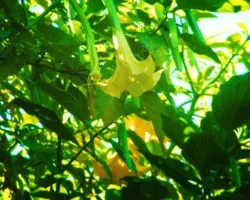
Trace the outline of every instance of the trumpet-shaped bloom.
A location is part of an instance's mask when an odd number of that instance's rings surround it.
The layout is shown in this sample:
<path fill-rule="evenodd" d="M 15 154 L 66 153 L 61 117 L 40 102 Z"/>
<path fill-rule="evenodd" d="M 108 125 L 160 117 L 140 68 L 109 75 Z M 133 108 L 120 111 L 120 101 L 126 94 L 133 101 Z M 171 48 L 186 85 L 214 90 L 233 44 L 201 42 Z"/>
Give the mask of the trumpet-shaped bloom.
<path fill-rule="evenodd" d="M 111 78 L 102 81 L 98 84 L 101 89 L 106 93 L 113 96 L 120 98 L 121 94 L 125 91 L 127 91 L 134 97 L 140 96 L 143 93 L 154 88 L 160 77 L 162 70 L 155 72 L 155 64 L 150 54 L 146 59 L 141 61 L 135 58 L 124 35 L 122 31 L 115 31 L 113 38 L 114 45 L 116 52 L 116 68 L 114 73 Z"/>

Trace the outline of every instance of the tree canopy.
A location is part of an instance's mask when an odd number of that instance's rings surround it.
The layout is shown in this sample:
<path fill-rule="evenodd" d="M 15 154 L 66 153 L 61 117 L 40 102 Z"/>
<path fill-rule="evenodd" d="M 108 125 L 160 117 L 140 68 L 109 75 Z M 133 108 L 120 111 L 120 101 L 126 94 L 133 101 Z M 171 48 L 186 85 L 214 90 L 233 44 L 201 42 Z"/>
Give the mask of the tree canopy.
<path fill-rule="evenodd" d="M 0 5 L 1 20 L 0 45 L 0 188 L 3 199 L 105 199 L 130 200 L 137 199 L 148 200 L 177 199 L 250 199 L 250 148 L 249 144 L 250 132 L 250 26 L 245 18 L 250 17 L 250 0 L 58 0 L 1 0 Z"/>

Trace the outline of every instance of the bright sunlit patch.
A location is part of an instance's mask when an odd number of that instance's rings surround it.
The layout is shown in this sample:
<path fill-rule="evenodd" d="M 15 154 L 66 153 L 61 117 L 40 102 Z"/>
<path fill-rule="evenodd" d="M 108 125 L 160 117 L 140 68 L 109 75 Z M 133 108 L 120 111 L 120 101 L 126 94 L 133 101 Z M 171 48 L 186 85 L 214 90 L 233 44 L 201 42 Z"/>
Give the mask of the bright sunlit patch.
<path fill-rule="evenodd" d="M 113 35 L 113 44 L 115 49 L 117 50 L 119 46 L 118 43 L 118 39 L 116 35 Z"/>
<path fill-rule="evenodd" d="M 59 28 L 59 25 L 53 22 L 52 24 L 55 28 Z"/>
<path fill-rule="evenodd" d="M 134 124 L 130 124 L 129 128 L 131 131 L 135 131 L 135 125 Z"/>
<path fill-rule="evenodd" d="M 41 5 L 37 4 L 35 5 L 31 7 L 30 6 L 30 11 L 36 14 L 42 14 L 44 11 L 44 9 Z"/>
<path fill-rule="evenodd" d="M 177 107 L 182 106 L 186 112 L 187 111 L 190 109 L 190 103 L 187 102 L 190 101 L 190 97 L 187 96 L 187 95 L 180 93 L 174 96 L 174 98 L 175 102 Z"/>
<path fill-rule="evenodd" d="M 165 144 L 165 148 L 168 149 L 170 148 L 171 144 L 171 142 L 167 141 Z"/>
<path fill-rule="evenodd" d="M 2 190 L 2 195 L 1 196 L 3 200 L 9 200 L 11 196 L 11 192 L 12 193 L 10 189 L 6 188 L 6 190 L 5 188 L 3 192 Z"/>
<path fill-rule="evenodd" d="M 23 149 L 23 147 L 19 144 L 17 144 L 17 145 L 11 153 L 11 155 L 15 156 L 16 155 L 20 153 Z"/>
<path fill-rule="evenodd" d="M 224 41 L 227 37 L 234 33 L 240 33 L 242 32 L 241 28 L 236 24 L 240 22 L 244 24 L 249 30 L 250 26 L 250 23 L 249 18 L 250 12 L 248 11 L 244 11 L 246 12 L 234 13 L 213 13 L 219 18 L 210 18 L 202 20 L 199 23 L 199 27 L 200 27 L 203 34 L 204 34 L 205 38 L 209 38 L 213 37 L 213 40 L 217 40 L 216 41 L 220 40 Z"/>
<path fill-rule="evenodd" d="M 145 142 L 149 142 L 150 140 L 150 136 L 151 134 L 150 133 L 146 131 L 145 133 L 145 137 L 144 135 L 145 139 L 144 137 Z"/>

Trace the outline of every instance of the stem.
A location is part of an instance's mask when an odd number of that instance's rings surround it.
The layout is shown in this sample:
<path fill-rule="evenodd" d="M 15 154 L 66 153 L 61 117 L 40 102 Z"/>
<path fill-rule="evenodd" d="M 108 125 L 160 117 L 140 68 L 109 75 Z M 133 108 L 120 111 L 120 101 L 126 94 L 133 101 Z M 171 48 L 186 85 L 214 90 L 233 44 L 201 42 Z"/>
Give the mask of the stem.
<path fill-rule="evenodd" d="M 235 158 L 236 157 L 231 156 L 229 159 L 231 170 L 232 168 L 232 175 L 235 185 L 235 186 L 240 187 L 242 184 L 241 178 L 241 174 L 238 168 L 237 161 Z"/>
<path fill-rule="evenodd" d="M 236 52 L 232 55 L 224 66 L 220 71 L 218 75 L 212 80 L 207 84 L 201 92 L 200 94 L 203 95 L 211 84 L 215 83 L 225 71 L 231 63 L 234 58 L 239 54 L 239 51 L 243 49 L 243 48 L 250 38 L 247 38 L 241 46 L 241 48 L 238 48 Z"/>
<path fill-rule="evenodd" d="M 100 74 L 99 62 L 97 52 L 95 46 L 94 34 L 93 33 L 89 22 L 83 11 L 79 6 L 76 0 L 70 0 L 70 3 L 77 13 L 80 20 L 82 26 L 84 30 L 86 37 L 87 46 L 89 50 L 90 59 L 91 69 L 91 77 L 95 80 L 99 80 L 101 75 Z"/>
<path fill-rule="evenodd" d="M 202 43 L 206 44 L 205 40 L 201 31 L 200 30 L 199 25 L 198 27 L 197 21 L 194 15 L 193 15 L 191 10 L 187 9 L 186 11 L 185 9 L 185 15 L 186 13 L 187 20 L 193 32 L 196 36 Z"/>
<path fill-rule="evenodd" d="M 79 149 L 79 150 L 71 159 L 63 168 L 61 171 L 61 173 L 62 173 L 70 167 L 73 162 L 74 161 L 75 161 L 80 154 L 93 142 L 95 138 L 99 136 L 99 134 L 100 134 L 108 128 L 112 123 L 111 123 L 107 125 L 95 133 L 87 143 Z"/>
<path fill-rule="evenodd" d="M 181 57 L 182 55 L 183 65 L 187 75 L 187 78 L 189 82 L 192 92 L 195 98 L 197 95 L 197 93 L 192 80 L 190 74 L 188 70 L 188 68 L 186 64 L 184 56 L 184 52 L 182 50 Z"/>
<path fill-rule="evenodd" d="M 113 0 L 104 0 L 104 2 L 108 10 L 110 17 L 111 20 L 113 24 L 113 29 L 116 31 L 122 31 L 121 25 L 118 17 L 116 8 L 114 3 Z"/>
<path fill-rule="evenodd" d="M 57 167 L 59 174 L 61 171 L 61 165 L 62 157 L 61 146 L 61 142 L 62 140 L 60 136 L 58 136 L 57 149 Z M 60 191 L 60 182 L 59 180 L 56 184 L 56 192 L 59 193 Z"/>
<path fill-rule="evenodd" d="M 204 93 L 208 90 L 209 86 L 216 82 L 218 80 L 228 67 L 232 61 L 235 57 L 236 56 L 240 53 L 238 52 L 243 49 L 243 48 L 250 38 L 248 37 L 243 43 L 241 46 L 241 48 L 238 48 L 236 52 L 230 57 L 224 66 L 220 71 L 217 76 L 208 83 L 199 94 L 193 101 L 192 103 L 192 107 L 194 108 L 196 103 L 197 103 L 198 97 L 202 97 L 201 96 L 206 94 Z"/>

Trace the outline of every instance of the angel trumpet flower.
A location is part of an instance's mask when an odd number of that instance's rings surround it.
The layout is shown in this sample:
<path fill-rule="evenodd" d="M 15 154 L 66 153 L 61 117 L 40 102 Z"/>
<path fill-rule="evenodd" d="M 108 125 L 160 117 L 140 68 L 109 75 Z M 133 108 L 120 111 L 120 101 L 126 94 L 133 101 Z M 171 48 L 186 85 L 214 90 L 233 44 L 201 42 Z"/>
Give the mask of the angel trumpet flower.
<path fill-rule="evenodd" d="M 114 30 L 113 41 L 116 53 L 116 68 L 114 73 L 111 78 L 102 81 L 98 83 L 99 87 L 106 93 L 113 96 L 120 98 L 121 94 L 125 91 L 127 91 L 134 97 L 138 97 L 143 93 L 154 88 L 160 77 L 162 70 L 155 72 L 155 64 L 150 54 L 146 59 L 141 61 L 135 58 L 123 33 L 121 30 Z"/>

